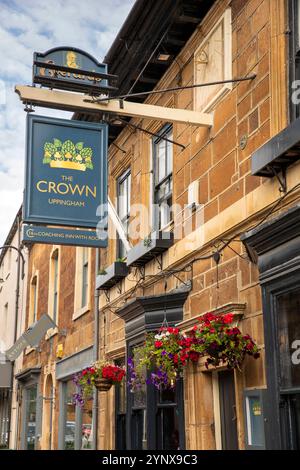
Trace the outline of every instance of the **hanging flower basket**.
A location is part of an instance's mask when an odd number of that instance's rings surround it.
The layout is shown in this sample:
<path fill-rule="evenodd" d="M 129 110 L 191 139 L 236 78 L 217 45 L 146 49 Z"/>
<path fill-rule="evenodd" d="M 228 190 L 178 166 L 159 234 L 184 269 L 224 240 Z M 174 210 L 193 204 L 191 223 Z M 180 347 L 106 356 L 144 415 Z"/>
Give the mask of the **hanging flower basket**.
<path fill-rule="evenodd" d="M 76 386 L 77 390 L 73 397 L 74 402 L 82 406 L 84 405 L 85 401 L 91 399 L 95 388 L 100 391 L 109 391 L 112 385 L 120 383 L 125 378 L 125 368 L 117 366 L 112 363 L 98 361 L 73 376 L 73 381 Z"/>
<path fill-rule="evenodd" d="M 129 380 L 128 384 L 132 392 L 139 390 L 146 384 L 153 384 L 158 390 L 174 388 L 177 379 L 182 375 L 188 362 L 197 363 L 203 356 L 206 360 L 205 365 L 217 367 L 223 365 L 230 369 L 240 369 L 247 354 L 255 358 L 259 358 L 259 349 L 253 340 L 248 334 L 244 335 L 234 324 L 235 320 L 234 314 L 218 315 L 210 313 L 200 318 L 198 324 L 194 325 L 190 333 L 184 334 L 177 328 L 163 327 L 155 334 L 151 333 L 147 334 L 143 346 L 133 349 L 133 357 L 128 358 Z"/>
<path fill-rule="evenodd" d="M 113 382 L 111 379 L 101 378 L 97 378 L 94 380 L 94 384 L 97 390 L 102 392 L 109 391 L 113 384 Z"/>
<path fill-rule="evenodd" d="M 209 365 L 216 367 L 222 365 L 226 365 L 228 369 L 240 369 L 244 360 L 247 355 L 254 357 L 256 359 L 260 356 L 259 351 L 257 346 L 249 334 L 244 335 L 237 326 L 233 326 L 235 319 L 233 314 L 229 313 L 225 315 L 216 315 L 209 313 L 199 319 L 199 325 L 194 326 L 191 334 L 195 338 L 194 345 L 194 349 L 198 352 L 201 357 L 205 356 L 206 360 L 205 365 L 208 370 Z"/>

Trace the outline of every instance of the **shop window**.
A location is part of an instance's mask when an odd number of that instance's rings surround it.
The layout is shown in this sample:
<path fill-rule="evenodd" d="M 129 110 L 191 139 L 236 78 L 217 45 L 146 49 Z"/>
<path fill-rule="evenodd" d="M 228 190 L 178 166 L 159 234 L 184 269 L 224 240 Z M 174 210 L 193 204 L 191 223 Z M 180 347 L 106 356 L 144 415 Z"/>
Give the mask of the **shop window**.
<path fill-rule="evenodd" d="M 209 34 L 205 38 L 194 54 L 194 70 L 195 84 L 199 84 L 232 79 L 232 44 L 231 21 L 231 10 L 227 9 L 225 13 L 217 23 Z M 232 84 L 224 84 L 195 88 L 194 93 L 195 110 L 200 111 L 210 111 L 213 106 L 232 88 Z"/>
<path fill-rule="evenodd" d="M 300 305 L 300 288 L 283 294 L 277 297 L 279 315 L 278 316 L 279 351 L 280 369 L 280 383 L 282 389 L 300 388 L 300 323 L 299 319 Z"/>
<path fill-rule="evenodd" d="M 300 288 L 298 283 L 298 287 L 283 292 L 276 296 L 276 302 L 278 337 L 279 381 L 280 399 L 279 405 L 281 422 L 281 431 L 285 449 L 294 450 L 300 450 L 300 323 L 299 319 L 300 299 Z"/>
<path fill-rule="evenodd" d="M 127 236 L 128 230 L 130 215 L 130 209 L 131 187 L 131 175 L 130 170 L 128 170 L 120 176 L 117 181 L 117 207 L 118 215 Z M 127 256 L 127 251 L 122 241 L 118 236 L 117 241 L 117 258 L 123 258 Z"/>
<path fill-rule="evenodd" d="M 75 385 L 71 379 L 61 383 L 61 390 L 60 403 L 62 404 L 61 415 L 61 420 L 60 424 L 61 428 L 60 441 L 60 448 L 67 450 L 78 450 L 83 449 L 87 450 L 92 448 L 93 437 L 92 436 L 92 407 L 93 401 L 89 400 L 85 403 L 83 409 L 74 403 L 73 395 L 76 390 Z"/>
<path fill-rule="evenodd" d="M 9 440 L 10 422 L 11 390 L 7 388 L 0 388 L 0 450 L 9 448 Z"/>
<path fill-rule="evenodd" d="M 36 433 L 37 417 L 37 385 L 29 388 L 24 389 L 25 395 L 25 405 L 26 409 L 25 414 L 25 444 L 24 448 L 28 450 L 34 450 L 36 446 L 37 432 Z"/>
<path fill-rule="evenodd" d="M 165 228 L 172 220 L 172 213 L 171 209 L 172 205 L 173 179 L 173 147 L 172 143 L 162 138 L 163 137 L 172 140 L 172 127 L 168 126 L 161 131 L 159 137 L 153 140 L 154 172 L 154 201 L 156 209 L 154 222 L 155 226 L 158 230 Z"/>
<path fill-rule="evenodd" d="M 73 399 L 73 395 L 75 392 L 75 386 L 72 381 L 68 381 L 64 386 L 65 390 L 65 415 L 66 417 L 64 425 L 64 450 L 75 450 L 75 437 L 76 415 L 75 417 L 76 410 L 76 406 Z"/>

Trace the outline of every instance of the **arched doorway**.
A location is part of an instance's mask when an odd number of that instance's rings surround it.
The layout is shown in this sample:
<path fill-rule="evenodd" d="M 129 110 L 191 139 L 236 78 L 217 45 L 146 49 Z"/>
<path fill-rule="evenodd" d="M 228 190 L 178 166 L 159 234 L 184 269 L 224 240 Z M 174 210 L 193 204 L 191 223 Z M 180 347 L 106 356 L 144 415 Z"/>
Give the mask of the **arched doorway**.
<path fill-rule="evenodd" d="M 50 374 L 46 377 L 45 382 L 43 400 L 43 425 L 42 429 L 43 443 L 43 449 L 48 450 L 52 450 L 52 431 L 53 411 L 54 395 L 53 382 L 52 375 Z"/>

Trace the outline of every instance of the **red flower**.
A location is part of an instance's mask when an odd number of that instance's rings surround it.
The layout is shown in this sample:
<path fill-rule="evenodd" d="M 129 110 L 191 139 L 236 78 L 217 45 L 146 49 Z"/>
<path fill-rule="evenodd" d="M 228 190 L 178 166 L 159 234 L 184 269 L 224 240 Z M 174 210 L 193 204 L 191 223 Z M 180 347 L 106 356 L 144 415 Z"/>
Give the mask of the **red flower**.
<path fill-rule="evenodd" d="M 214 333 L 217 331 L 213 328 L 210 328 L 209 332 L 210 330 L 210 333 Z"/>
<path fill-rule="evenodd" d="M 195 325 L 194 324 L 193 331 L 197 331 L 198 327 L 199 326 Z"/>
<path fill-rule="evenodd" d="M 211 313 L 209 313 L 205 314 L 202 318 L 200 318 L 199 322 L 204 321 L 205 323 L 210 322 L 216 319 L 216 316 L 215 315 Z"/>
<path fill-rule="evenodd" d="M 195 352 L 196 351 L 191 351 L 189 355 L 190 360 L 193 362 L 198 362 L 199 357 L 199 353 Z"/>
<path fill-rule="evenodd" d="M 156 349 L 157 348 L 163 347 L 162 346 L 163 343 L 160 341 L 155 341 L 154 346 L 155 344 Z"/>
<path fill-rule="evenodd" d="M 225 324 L 229 324 L 233 322 L 234 317 L 233 313 L 231 313 L 224 315 L 222 318 L 222 322 Z"/>

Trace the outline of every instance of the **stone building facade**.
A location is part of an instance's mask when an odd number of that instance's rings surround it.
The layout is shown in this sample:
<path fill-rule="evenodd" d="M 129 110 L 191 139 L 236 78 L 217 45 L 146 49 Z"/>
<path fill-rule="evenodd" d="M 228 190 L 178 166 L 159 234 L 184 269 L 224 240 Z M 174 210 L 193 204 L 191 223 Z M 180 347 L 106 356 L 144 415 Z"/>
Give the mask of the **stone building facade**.
<path fill-rule="evenodd" d="M 190 14 L 176 11 L 170 20 L 170 32 L 158 46 L 162 33 L 154 19 L 165 13 L 152 8 L 146 20 L 140 13 L 146 2 L 138 1 L 106 58 L 111 74 L 119 70 L 124 94 L 130 89 L 126 81 L 129 75 L 138 89 L 184 87 L 205 82 L 222 82 L 206 88 L 188 88 L 141 98 L 146 103 L 213 113 L 214 122 L 211 128 L 163 122 L 138 119 L 111 123 L 108 168 L 108 192 L 125 227 L 140 228 L 137 239 L 129 229 L 128 238 L 132 246 L 127 252 L 109 221 L 109 248 L 89 254 L 89 308 L 82 308 L 79 293 L 82 289 L 85 255 L 77 248 L 33 246 L 30 252 L 28 283 L 38 274 L 38 312 L 49 309 L 49 298 L 57 293 L 58 330 L 49 333 L 38 351 L 26 351 L 22 373 L 17 377 L 23 390 L 37 384 L 40 397 L 38 433 L 41 437 L 34 447 L 69 448 L 95 447 L 101 449 L 202 449 L 295 448 L 300 445 L 295 429 L 299 423 L 298 373 L 289 362 L 289 345 L 285 351 L 286 361 L 283 366 L 271 350 L 281 351 L 282 345 L 291 342 L 289 322 L 297 322 L 291 315 L 286 297 L 279 299 L 279 311 L 268 299 L 273 280 L 282 282 L 276 291 L 284 295 L 283 286 L 300 290 L 292 284 L 291 272 L 298 273 L 299 244 L 297 240 L 299 188 L 299 169 L 296 131 L 298 123 L 291 101 L 294 56 L 293 39 L 297 34 L 295 12 L 285 0 L 225 0 L 206 2 L 179 2 Z M 241 371 L 207 370 L 202 362 L 188 369 L 173 393 L 166 397 L 148 387 L 140 397 L 130 393 L 123 387 L 95 395 L 91 410 L 80 411 L 69 402 L 71 389 L 70 376 L 98 356 L 124 364 L 134 345 L 142 343 L 145 332 L 159 327 L 165 320 L 188 331 L 200 316 L 207 312 L 236 313 L 242 333 L 250 333 L 261 349 L 259 360 L 247 359 Z M 135 44 L 133 36 L 144 37 L 153 23 L 157 28 L 148 65 L 142 62 L 141 50 L 131 55 L 119 44 Z M 59 287 L 53 289 L 53 267 L 58 255 Z M 286 324 L 275 328 L 278 312 L 286 319 Z M 20 424 L 20 446 L 26 447 L 26 435 Z M 281 371 L 288 378 L 286 387 L 276 380 Z M 161 67 L 158 53 L 167 57 L 167 66 Z M 295 410 L 295 423 L 288 423 L 291 407 Z M 96 324 L 92 312 L 100 300 Z M 91 116 L 75 115 L 77 119 L 96 119 Z M 284 413 L 280 415 L 280 400 L 284 401 Z M 140 218 L 139 204 L 147 209 Z M 128 60 L 127 76 L 121 67 Z M 219 262 L 212 256 L 216 251 L 221 255 Z M 286 146 L 282 144 L 281 133 L 284 129 Z M 174 204 L 173 211 L 169 214 L 167 208 Z M 49 438 L 49 422 L 53 430 Z M 282 431 L 284 425 L 290 435 Z"/>

